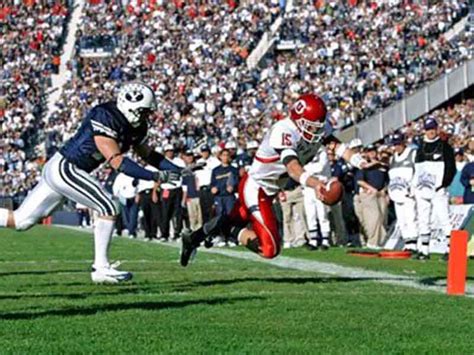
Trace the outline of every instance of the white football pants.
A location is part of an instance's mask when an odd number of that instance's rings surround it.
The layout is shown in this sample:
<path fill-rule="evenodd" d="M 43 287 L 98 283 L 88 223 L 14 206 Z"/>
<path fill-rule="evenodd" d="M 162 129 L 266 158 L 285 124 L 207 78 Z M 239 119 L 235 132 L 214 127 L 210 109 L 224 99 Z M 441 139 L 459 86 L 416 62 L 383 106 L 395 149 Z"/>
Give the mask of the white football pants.
<path fill-rule="evenodd" d="M 69 163 L 58 151 L 45 165 L 42 174 L 42 178 L 36 187 L 29 193 L 24 201 L 18 209 L 14 211 L 15 224 L 17 230 L 25 230 L 33 226 L 42 218 L 49 216 L 63 201 L 66 198 L 95 210 L 101 215 L 106 216 L 116 216 L 118 213 L 118 208 L 112 197 L 100 184 L 97 180 L 86 172 Z"/>

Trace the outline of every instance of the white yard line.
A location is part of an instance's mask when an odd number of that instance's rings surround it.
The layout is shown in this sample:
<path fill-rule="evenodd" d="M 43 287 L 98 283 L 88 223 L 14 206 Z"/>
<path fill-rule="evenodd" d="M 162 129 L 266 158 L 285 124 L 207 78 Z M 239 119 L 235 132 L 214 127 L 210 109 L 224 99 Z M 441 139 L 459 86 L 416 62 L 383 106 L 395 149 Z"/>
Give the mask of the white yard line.
<path fill-rule="evenodd" d="M 323 274 L 340 277 L 367 280 L 379 283 L 412 288 L 420 290 L 436 292 L 446 294 L 446 289 L 445 280 L 440 280 L 432 284 L 423 283 L 423 279 L 429 279 L 429 277 L 414 277 L 402 275 L 398 275 L 385 272 L 369 270 L 357 267 L 342 266 L 334 263 L 316 261 L 282 256 L 268 260 L 250 252 L 213 248 L 210 249 L 200 248 L 199 252 L 211 253 L 239 259 L 268 264 L 282 268 Z M 466 285 L 466 297 L 474 298 L 474 285 Z M 60 226 L 90 234 L 92 230 L 86 230 L 68 226 Z M 179 243 L 157 243 L 162 245 L 174 247 L 180 247 Z M 139 241 L 142 239 L 133 239 Z"/>

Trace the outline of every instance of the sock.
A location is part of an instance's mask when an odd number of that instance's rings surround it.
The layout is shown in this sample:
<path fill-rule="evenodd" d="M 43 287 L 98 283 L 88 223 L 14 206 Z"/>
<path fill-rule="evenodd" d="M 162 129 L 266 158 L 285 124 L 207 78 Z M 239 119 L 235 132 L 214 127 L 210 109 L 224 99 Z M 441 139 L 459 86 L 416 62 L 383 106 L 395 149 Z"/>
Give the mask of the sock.
<path fill-rule="evenodd" d="M 417 238 L 410 238 L 404 240 L 404 249 L 408 251 L 416 251 L 417 249 Z"/>
<path fill-rule="evenodd" d="M 419 249 L 420 252 L 424 255 L 428 255 L 429 253 L 429 247 L 430 235 L 428 234 L 422 234 L 420 238 L 421 240 L 421 245 Z"/>
<path fill-rule="evenodd" d="M 0 227 L 7 227 L 9 214 L 9 210 L 4 208 L 0 208 Z"/>
<path fill-rule="evenodd" d="M 327 233 L 323 233 L 321 243 L 322 246 L 326 246 L 328 247 L 330 246 L 329 241 L 329 234 Z"/>
<path fill-rule="evenodd" d="M 94 266 L 97 267 L 109 267 L 108 252 L 112 235 L 114 229 L 115 221 L 101 218 L 98 218 L 95 226 L 94 235 L 94 247 L 95 251 Z"/>

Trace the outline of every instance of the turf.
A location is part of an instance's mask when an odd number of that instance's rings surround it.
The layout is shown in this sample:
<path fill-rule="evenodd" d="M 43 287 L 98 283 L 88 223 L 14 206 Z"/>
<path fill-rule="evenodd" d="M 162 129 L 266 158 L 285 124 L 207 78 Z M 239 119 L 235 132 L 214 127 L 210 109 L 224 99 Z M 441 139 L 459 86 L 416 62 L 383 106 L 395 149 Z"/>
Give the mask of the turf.
<path fill-rule="evenodd" d="M 364 268 L 365 269 L 389 272 L 391 273 L 426 278 L 426 282 L 434 281 L 445 278 L 447 274 L 447 263 L 441 260 L 441 255 L 432 255 L 432 259 L 428 261 L 421 261 L 408 259 L 404 260 L 399 260 L 361 257 L 348 254 L 348 251 L 355 250 L 348 248 L 332 248 L 327 251 L 312 251 L 302 248 L 296 248 L 294 249 L 285 249 L 282 255 L 293 257 L 329 262 L 334 262 L 341 265 Z M 468 280 L 474 282 L 474 259 L 468 262 Z M 466 230 L 472 235 L 474 234 L 474 214 L 469 220 L 466 226 Z"/>
<path fill-rule="evenodd" d="M 116 286 L 98 286 L 90 284 L 88 271 L 92 254 L 91 239 L 83 233 L 51 228 L 38 227 L 22 234 L 1 230 L 0 238 L 0 353 L 7 353 L 180 353 L 226 353 L 251 354 L 292 353 L 471 353 L 474 345 L 472 334 L 474 330 L 474 299 L 452 296 L 381 284 L 365 280 L 352 280 L 272 267 L 267 265 L 201 253 L 197 262 L 185 270 L 177 265 L 177 249 L 122 239 L 114 241 L 111 256 L 125 260 L 122 267 L 135 272 L 134 282 Z"/>

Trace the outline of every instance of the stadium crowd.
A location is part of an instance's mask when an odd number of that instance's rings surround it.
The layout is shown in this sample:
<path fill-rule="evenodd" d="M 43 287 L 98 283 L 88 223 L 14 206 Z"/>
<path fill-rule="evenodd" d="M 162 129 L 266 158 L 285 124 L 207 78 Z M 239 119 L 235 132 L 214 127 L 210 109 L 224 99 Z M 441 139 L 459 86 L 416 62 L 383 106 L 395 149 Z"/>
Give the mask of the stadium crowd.
<path fill-rule="evenodd" d="M 307 45 L 296 51 L 275 51 L 264 60 L 265 69 L 249 70 L 244 61 L 273 20 L 281 11 L 278 2 L 248 2 L 232 8 L 227 2 L 209 2 L 200 6 L 199 11 L 183 2 L 167 2 L 159 7 L 152 7 L 146 2 L 131 2 L 124 8 L 113 2 L 87 5 L 82 21 L 81 35 L 107 34 L 118 37 L 121 44 L 120 54 L 105 60 L 94 60 L 76 56 L 70 64 L 67 75 L 71 78 L 56 112 L 48 124 L 47 150 L 60 144 L 62 138 L 71 134 L 90 105 L 113 97 L 116 88 L 125 80 L 139 79 L 150 83 L 156 90 L 160 102 L 152 136 L 157 145 L 167 143 L 194 148 L 196 141 L 205 138 L 211 146 L 224 139 L 231 138 L 242 141 L 262 138 L 262 134 L 271 124 L 269 117 L 281 117 L 294 96 L 304 90 L 320 93 L 329 104 L 333 126 L 339 128 L 357 122 L 457 65 L 472 56 L 472 37 L 462 34 L 448 43 L 442 35 L 468 11 L 468 1 L 460 0 L 426 5 L 404 5 L 396 1 L 384 4 L 349 6 L 345 2 L 329 1 L 320 9 L 309 1 L 286 14 L 279 37 L 295 39 Z"/>
<path fill-rule="evenodd" d="M 135 236 L 139 206 L 159 205 L 156 210 L 167 211 L 165 220 L 154 224 L 144 222 L 148 239 L 158 236 L 169 238 L 169 223 L 173 218 L 176 237 L 183 227 L 197 226 L 210 217 L 208 213 L 222 213 L 231 205 L 239 177 L 251 161 L 255 146 L 272 122 L 283 117 L 294 97 L 303 91 L 313 91 L 322 95 L 329 106 L 332 126 L 339 128 L 355 123 L 413 91 L 472 57 L 473 39 L 466 32 L 447 42 L 443 35 L 468 11 L 468 1 L 458 0 L 427 5 L 404 5 L 399 1 L 362 3 L 356 6 L 337 1 L 315 2 L 306 0 L 296 11 L 284 14 L 279 1 L 259 2 L 207 2 L 198 7 L 183 1 L 165 2 L 88 2 L 81 20 L 79 36 L 114 35 L 120 44 L 120 53 L 103 59 L 80 57 L 80 47 L 67 66 L 68 81 L 52 115 L 43 127 L 39 120 L 41 113 L 40 98 L 48 86 L 50 74 L 57 69 L 57 54 L 65 31 L 63 27 L 68 13 L 64 4 L 44 1 L 3 10 L 0 20 L 4 23 L 2 37 L 0 107 L 0 167 L 2 174 L 0 194 L 21 199 L 36 182 L 42 160 L 25 150 L 34 137 L 41 143 L 37 150 L 42 158 L 49 157 L 75 132 L 88 109 L 96 104 L 113 98 L 119 85 L 126 81 L 138 79 L 150 83 L 157 93 L 159 105 L 152 127 L 150 141 L 183 166 L 192 167 L 173 197 L 177 201 L 169 205 L 168 189 L 156 186 L 143 188 L 131 181 L 133 194 L 119 197 L 128 214 L 123 227 Z M 437 110 L 433 114 L 456 148 L 461 148 L 466 159 L 472 159 L 473 147 L 469 115 L 473 108 L 473 101 L 469 100 L 450 108 Z M 279 38 L 304 45 L 295 51 L 273 51 L 264 58 L 263 67 L 251 70 L 246 66 L 246 58 L 278 15 L 284 16 Z M 295 223 L 301 227 L 296 233 L 287 221 L 303 221 L 302 193 L 297 186 L 289 186 L 280 196 L 282 231 L 298 234 L 288 237 L 288 247 L 306 243 L 308 230 L 304 223 Z M 343 225 L 332 224 L 334 243 L 358 243 L 358 220 Z M 347 199 L 352 201 L 355 193 L 350 169 L 333 161 L 333 171 L 347 170 L 340 178 L 344 181 Z M 422 132 L 423 125 L 415 121 L 402 129 L 410 144 Z M 213 170 L 219 167 L 223 154 L 229 159 L 225 182 L 213 180 Z M 374 159 L 387 160 L 392 151 L 386 143 L 375 147 L 364 147 L 368 152 L 376 152 Z M 355 140 L 351 147 L 360 148 Z M 333 215 L 342 212 L 333 208 Z"/>
<path fill-rule="evenodd" d="M 371 115 L 376 111 L 403 97 L 455 67 L 472 56 L 473 37 L 464 33 L 451 41 L 446 41 L 443 35 L 462 17 L 468 13 L 468 3 L 464 1 L 437 2 L 429 5 L 410 4 L 402 6 L 400 1 L 384 2 L 370 2 L 365 5 L 352 7 L 341 1 L 330 1 L 322 8 L 315 7 L 313 1 L 304 1 L 305 4 L 284 15 L 285 21 L 279 37 L 304 45 L 295 56 L 292 52 L 280 53 L 262 75 L 268 78 L 266 91 L 279 93 L 280 100 L 286 90 L 298 92 L 304 88 L 321 94 L 329 105 L 334 126 L 339 128 L 353 124 Z"/>
<path fill-rule="evenodd" d="M 42 100 L 50 84 L 51 73 L 57 72 L 59 53 L 65 33 L 65 27 L 68 16 L 68 10 L 65 1 L 44 1 L 36 1 L 14 2 L 10 6 L 6 3 L 0 6 L 0 45 L 2 49 L 0 53 L 0 173 L 2 177 L 0 181 L 0 196 L 13 196 L 21 198 L 36 184 L 42 160 L 36 158 L 34 151 L 38 131 L 42 128 L 41 116 L 44 104 Z"/>

